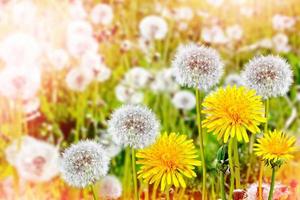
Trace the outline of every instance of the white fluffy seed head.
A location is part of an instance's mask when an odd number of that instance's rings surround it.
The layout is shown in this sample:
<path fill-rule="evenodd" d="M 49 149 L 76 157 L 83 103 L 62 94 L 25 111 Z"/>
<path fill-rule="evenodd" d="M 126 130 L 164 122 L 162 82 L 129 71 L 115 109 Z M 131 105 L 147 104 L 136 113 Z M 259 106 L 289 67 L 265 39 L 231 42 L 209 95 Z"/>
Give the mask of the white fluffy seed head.
<path fill-rule="evenodd" d="M 64 151 L 61 161 L 61 170 L 62 178 L 70 185 L 76 187 L 83 188 L 90 184 L 94 183 L 100 178 L 106 175 L 108 171 L 109 159 L 102 147 L 102 146 L 92 141 L 81 141 L 78 143 L 73 145 Z"/>
<path fill-rule="evenodd" d="M 266 98 L 280 96 L 284 95 L 288 92 L 289 88 L 293 81 L 292 74 L 292 70 L 291 72 L 290 66 L 285 60 L 278 56 L 268 55 L 270 56 L 262 56 L 256 57 L 251 60 L 247 63 L 243 72 L 242 71 L 242 76 L 244 80 L 245 85 L 250 88 L 256 90 L 258 95 L 259 95 L 266 99 Z"/>
<path fill-rule="evenodd" d="M 172 98 L 172 102 L 175 107 L 179 109 L 188 110 L 190 110 L 194 108 L 196 104 L 196 100 L 195 95 L 191 92 L 187 90 L 183 90 L 175 93 L 174 97 Z"/>
<path fill-rule="evenodd" d="M 218 83 L 223 73 L 223 64 L 217 51 L 211 48 L 203 46 L 199 46 L 195 44 L 188 44 L 190 45 L 180 46 L 178 49 L 174 59 L 172 65 L 175 69 L 175 76 L 177 81 L 180 85 L 185 86 L 196 88 L 207 91 L 212 87 Z"/>
<path fill-rule="evenodd" d="M 144 106 L 138 105 L 125 105 L 118 109 L 113 113 L 110 122 L 109 120 L 109 125 L 108 132 L 112 134 L 118 143 L 121 144 L 127 145 L 134 148 L 143 148 L 153 143 L 159 131 L 160 125 L 154 114 L 151 110 Z"/>
<path fill-rule="evenodd" d="M 107 175 L 109 176 L 105 176 L 102 180 L 101 179 L 99 191 L 100 195 L 103 199 L 117 199 L 121 197 L 122 193 L 122 186 L 120 180 L 116 177 L 112 175 Z"/>
<path fill-rule="evenodd" d="M 226 86 L 228 85 L 232 86 L 236 85 L 237 86 L 242 86 L 244 85 L 242 77 L 238 74 L 233 73 L 228 75 L 227 75 L 225 79 L 224 84 Z"/>

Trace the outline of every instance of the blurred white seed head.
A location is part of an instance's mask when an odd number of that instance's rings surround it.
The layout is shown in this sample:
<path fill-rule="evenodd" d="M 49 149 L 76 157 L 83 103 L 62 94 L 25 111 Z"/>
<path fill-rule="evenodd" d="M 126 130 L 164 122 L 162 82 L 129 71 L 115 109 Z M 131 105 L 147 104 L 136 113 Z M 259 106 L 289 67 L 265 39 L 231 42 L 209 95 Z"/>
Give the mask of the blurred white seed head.
<path fill-rule="evenodd" d="M 293 27 L 296 23 L 296 19 L 292 17 L 287 16 L 278 14 L 277 14 L 273 16 L 272 21 L 273 29 L 279 31 L 289 30 L 289 29 L 293 28 Z"/>
<path fill-rule="evenodd" d="M 288 92 L 289 88 L 293 81 L 292 76 L 292 72 L 289 64 L 285 60 L 278 56 L 268 55 L 270 56 L 262 56 L 256 57 L 249 61 L 246 65 L 244 70 L 242 74 L 243 79 L 246 86 L 257 91 L 257 94 L 265 98 L 280 96 L 284 95 Z"/>
<path fill-rule="evenodd" d="M 84 20 L 74 20 L 70 22 L 67 27 L 67 36 L 71 37 L 71 36 L 75 35 L 88 36 L 92 36 L 93 32 L 93 30 L 92 26 L 88 21 Z"/>
<path fill-rule="evenodd" d="M 223 29 L 218 25 L 214 25 L 211 27 L 204 27 L 202 30 L 201 37 L 203 40 L 203 41 L 208 43 L 220 45 L 225 44 L 228 42 L 228 38 L 227 38 Z"/>
<path fill-rule="evenodd" d="M 237 41 L 242 39 L 243 35 L 243 30 L 241 26 L 237 24 L 230 26 L 226 28 L 226 34 L 228 38 L 229 39 L 233 41 Z"/>
<path fill-rule="evenodd" d="M 137 89 L 146 87 L 146 86 L 149 82 L 152 76 L 150 72 L 147 70 L 141 67 L 133 67 L 125 74 L 123 82 L 130 87 L 135 88 Z"/>
<path fill-rule="evenodd" d="M 18 173 L 21 178 L 27 181 L 34 182 L 36 183 L 49 181 L 53 178 L 58 175 L 59 171 L 58 163 L 59 157 L 59 152 L 57 148 L 53 145 L 29 136 L 24 136 L 19 141 L 15 141 L 11 144 L 5 149 L 6 158 L 10 164 L 16 167 Z"/>
<path fill-rule="evenodd" d="M 104 82 L 108 80 L 111 76 L 112 72 L 111 69 L 106 66 L 107 65 L 102 64 L 99 68 L 95 70 L 95 77 L 96 81 L 100 82 Z"/>
<path fill-rule="evenodd" d="M 0 44 L 0 59 L 2 59 L 6 64 L 10 66 L 29 65 L 36 65 L 36 64 L 41 53 L 41 49 L 39 44 L 37 40 L 32 36 L 31 35 L 20 32 L 16 32 L 11 34 L 5 38 L 4 39 Z"/>
<path fill-rule="evenodd" d="M 140 23 L 139 26 L 140 33 L 144 39 L 151 40 L 160 40 L 164 38 L 165 38 L 166 35 L 168 30 L 168 26 L 166 22 L 162 17 L 153 15 L 151 15 L 143 18 Z"/>
<path fill-rule="evenodd" d="M 41 73 L 39 69 L 40 68 L 28 66 L 29 67 L 22 67 L 18 68 L 13 66 L 14 67 L 6 67 L 1 71 L 0 72 L 0 95 L 2 95 L 8 98 L 12 99 L 16 99 L 27 100 L 34 97 L 37 93 L 40 87 L 41 79 Z"/>
<path fill-rule="evenodd" d="M 95 24 L 108 25 L 112 22 L 113 18 L 113 12 L 112 7 L 106 4 L 99 3 L 101 4 L 98 4 L 92 9 L 90 17 L 92 22 Z"/>
<path fill-rule="evenodd" d="M 225 86 L 229 85 L 232 86 L 237 85 L 235 86 L 240 86 L 244 85 L 242 77 L 238 74 L 232 73 L 234 74 L 230 74 L 226 76 L 224 84 L 225 84 Z"/>
<path fill-rule="evenodd" d="M 156 72 L 154 79 L 151 83 L 150 86 L 151 90 L 156 93 L 162 92 L 165 93 L 172 93 L 178 90 L 179 88 L 179 86 L 175 79 L 175 77 L 174 68 L 163 68 L 163 69 Z"/>
<path fill-rule="evenodd" d="M 195 44 L 188 44 L 190 45 L 180 46 L 178 49 L 172 64 L 175 70 L 175 76 L 177 81 L 180 85 L 185 86 L 202 89 L 207 91 L 212 87 L 218 83 L 223 73 L 223 64 L 217 51 L 211 48 L 203 46 L 199 46 Z"/>
<path fill-rule="evenodd" d="M 133 88 L 123 84 L 120 84 L 115 87 L 115 95 L 118 100 L 123 103 L 132 104 L 137 104 L 142 103 L 144 99 L 144 95 L 143 92 L 137 90 Z"/>
<path fill-rule="evenodd" d="M 66 83 L 69 89 L 80 92 L 84 91 L 89 84 L 90 84 L 93 79 L 93 74 L 92 70 L 88 68 L 78 67 L 79 68 L 74 68 L 70 70 L 66 76 Z"/>
<path fill-rule="evenodd" d="M 175 93 L 174 97 L 172 98 L 172 102 L 175 107 L 179 109 L 188 110 L 190 110 L 194 108 L 196 104 L 196 100 L 195 95 L 191 92 L 187 90 L 183 90 Z"/>
<path fill-rule="evenodd" d="M 114 157 L 119 154 L 122 149 L 122 146 L 118 144 L 117 144 L 112 135 L 106 132 L 102 132 L 100 136 L 99 142 L 102 146 L 106 152 L 107 154 L 110 158 Z"/>
<path fill-rule="evenodd" d="M 69 185 L 76 187 L 83 188 L 90 184 L 94 183 L 99 179 L 107 174 L 109 166 L 109 159 L 106 153 L 103 149 L 101 145 L 95 142 L 91 141 L 81 141 L 78 143 L 73 145 L 64 151 L 60 164 L 62 177 Z"/>
<path fill-rule="evenodd" d="M 100 196 L 104 199 L 118 199 L 122 194 L 122 185 L 119 179 L 115 176 L 111 175 L 107 175 L 102 179 L 100 183 L 99 192 Z"/>
<path fill-rule="evenodd" d="M 153 143 L 159 131 L 160 125 L 155 115 L 151 110 L 144 106 L 138 105 L 125 105 L 116 110 L 112 115 L 110 120 L 108 124 L 109 125 L 108 132 L 112 134 L 118 142 L 119 144 L 123 144 L 135 148 L 143 148 Z"/>
<path fill-rule="evenodd" d="M 67 52 L 63 49 L 51 49 L 47 54 L 49 62 L 50 62 L 55 69 L 60 70 L 67 66 L 67 65 L 69 62 L 69 56 Z"/>
<path fill-rule="evenodd" d="M 291 49 L 290 45 L 288 44 L 289 42 L 288 36 L 286 34 L 282 33 L 279 33 L 274 36 L 273 35 L 272 41 L 274 50 L 279 53 L 286 53 L 290 51 Z"/>

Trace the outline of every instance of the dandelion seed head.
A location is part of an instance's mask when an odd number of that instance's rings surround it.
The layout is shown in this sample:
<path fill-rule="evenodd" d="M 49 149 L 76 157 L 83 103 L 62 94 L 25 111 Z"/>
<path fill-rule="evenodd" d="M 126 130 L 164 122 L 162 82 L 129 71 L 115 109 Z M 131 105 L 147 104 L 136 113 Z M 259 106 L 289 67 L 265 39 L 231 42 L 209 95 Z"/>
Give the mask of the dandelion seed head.
<path fill-rule="evenodd" d="M 139 29 L 141 34 L 144 39 L 149 40 L 160 40 L 164 38 L 165 38 L 166 35 L 168 30 L 168 26 L 166 22 L 162 17 L 154 15 L 149 15 L 151 16 L 147 16 L 142 19 L 139 25 Z"/>
<path fill-rule="evenodd" d="M 263 56 L 257 57 L 253 59 L 246 65 L 245 69 L 242 74 L 244 81 L 246 86 L 257 91 L 257 94 L 265 98 L 280 96 L 284 95 L 288 92 L 289 88 L 293 81 L 292 76 L 292 72 L 288 63 L 283 59 L 277 56 L 268 55 L 270 56 Z"/>
<path fill-rule="evenodd" d="M 190 44 L 188 45 L 182 46 L 178 49 L 172 64 L 175 69 L 175 76 L 177 81 L 180 85 L 185 86 L 207 90 L 218 83 L 223 73 L 223 65 L 220 59 L 218 52 L 211 48 L 203 46 L 199 46 L 195 44 Z"/>
<path fill-rule="evenodd" d="M 174 97 L 172 98 L 172 102 L 175 107 L 179 109 L 188 110 L 190 110 L 194 108 L 196 104 L 196 100 L 195 95 L 191 92 L 186 90 L 182 90 L 175 93 Z"/>
<path fill-rule="evenodd" d="M 58 166 L 59 153 L 57 148 L 53 145 L 29 136 L 25 136 L 21 138 L 20 137 L 20 141 L 17 140 L 11 143 L 5 150 L 6 157 L 8 162 L 15 167 L 18 173 L 19 177 L 24 180 L 31 182 L 38 183 L 50 181 L 53 178 L 58 175 L 59 171 Z"/>
<path fill-rule="evenodd" d="M 66 149 L 61 160 L 61 171 L 63 179 L 70 185 L 76 187 L 83 188 L 90 184 L 92 184 L 97 181 L 101 177 L 106 175 L 108 171 L 109 159 L 102 147 L 102 146 L 92 141 L 82 141 Z"/>
<path fill-rule="evenodd" d="M 113 20 L 113 11 L 112 7 L 107 4 L 103 4 L 101 3 L 99 4 L 98 4 L 92 9 L 90 17 L 92 22 L 95 24 L 99 25 L 110 25 Z"/>
<path fill-rule="evenodd" d="M 122 186 L 120 181 L 117 177 L 112 175 L 107 175 L 109 176 L 106 176 L 101 180 L 100 185 L 99 192 L 101 197 L 105 199 L 118 199 L 122 194 Z"/>
<path fill-rule="evenodd" d="M 109 122 L 109 127 L 108 132 L 112 134 L 120 144 L 128 145 L 134 148 L 143 148 L 153 143 L 159 131 L 159 127 L 160 127 L 159 123 L 154 114 L 151 110 L 144 106 L 136 105 L 125 105 L 118 109 L 113 113 L 110 121 Z"/>
<path fill-rule="evenodd" d="M 244 85 L 242 77 L 238 74 L 232 73 L 234 74 L 229 74 L 225 79 L 225 86 L 229 85 L 232 86 L 237 85 L 235 86 L 240 86 Z"/>

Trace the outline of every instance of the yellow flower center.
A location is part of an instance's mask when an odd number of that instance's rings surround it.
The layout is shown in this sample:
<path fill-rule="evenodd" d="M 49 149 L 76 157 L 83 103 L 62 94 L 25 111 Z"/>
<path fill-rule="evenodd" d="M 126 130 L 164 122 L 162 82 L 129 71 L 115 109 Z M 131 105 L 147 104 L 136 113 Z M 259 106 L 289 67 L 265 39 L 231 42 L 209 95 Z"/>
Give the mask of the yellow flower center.
<path fill-rule="evenodd" d="M 162 154 L 161 159 L 162 162 L 168 169 L 173 170 L 177 168 L 177 159 L 173 156 L 175 155 L 170 155 L 172 154 L 165 152 L 167 153 Z"/>

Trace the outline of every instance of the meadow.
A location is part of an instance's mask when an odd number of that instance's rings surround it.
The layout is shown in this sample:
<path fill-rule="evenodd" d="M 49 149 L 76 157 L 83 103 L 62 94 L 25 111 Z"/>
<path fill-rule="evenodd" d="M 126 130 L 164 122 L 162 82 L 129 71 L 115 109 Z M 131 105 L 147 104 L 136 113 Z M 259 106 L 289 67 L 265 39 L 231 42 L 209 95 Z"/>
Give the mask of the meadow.
<path fill-rule="evenodd" d="M 0 200 L 109 200 L 113 199 L 136 200 L 218 200 L 300 200 L 300 52 L 300 0 L 102 0 L 0 0 Z"/>

